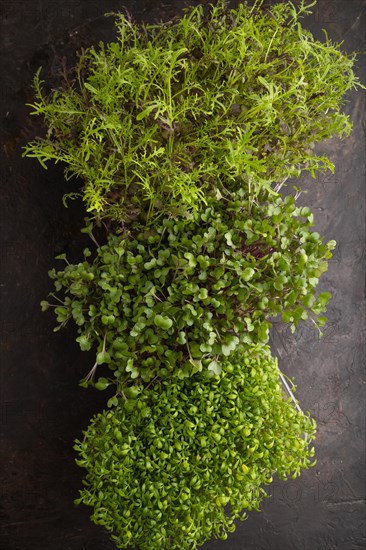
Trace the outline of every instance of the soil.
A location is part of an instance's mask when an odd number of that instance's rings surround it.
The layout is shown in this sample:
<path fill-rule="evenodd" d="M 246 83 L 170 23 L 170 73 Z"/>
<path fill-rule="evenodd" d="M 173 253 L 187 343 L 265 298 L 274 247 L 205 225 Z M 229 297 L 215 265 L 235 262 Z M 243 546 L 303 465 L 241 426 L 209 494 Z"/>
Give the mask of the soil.
<path fill-rule="evenodd" d="M 43 131 L 24 105 L 32 100 L 31 80 L 36 69 L 42 65 L 50 83 L 57 80 L 61 63 L 71 64 L 76 50 L 99 41 L 114 39 L 112 18 L 103 18 L 103 13 L 121 9 L 120 1 L 54 0 L 9 0 L 0 4 L 1 26 L 1 65 L 2 83 L 0 96 L 1 144 L 0 182 L 1 228 L 0 242 L 1 264 L 1 307 L 0 454 L 1 522 L 0 547 L 4 550 L 102 550 L 115 548 L 104 531 L 89 521 L 89 510 L 72 504 L 81 485 L 82 471 L 74 463 L 73 441 L 86 427 L 91 416 L 104 406 L 106 395 L 80 388 L 77 383 L 90 369 L 90 357 L 78 349 L 72 328 L 53 334 L 53 312 L 41 313 L 39 303 L 53 288 L 46 272 L 55 265 L 54 256 L 66 251 L 77 262 L 87 238 L 79 233 L 84 215 L 82 204 L 74 202 L 65 210 L 60 199 L 75 184 L 64 180 L 62 166 L 51 166 L 45 172 L 34 159 L 22 159 L 22 145 Z M 330 290 L 333 296 L 328 312 L 329 321 L 322 340 L 310 324 L 304 324 L 293 336 L 288 328 L 275 324 L 270 342 L 283 371 L 295 378 L 301 407 L 310 411 L 319 424 L 316 445 L 317 465 L 297 479 L 284 482 L 275 481 L 268 489 L 271 498 L 265 500 L 260 514 L 253 512 L 227 541 L 211 541 L 202 546 L 206 550 L 357 550 L 366 547 L 365 524 L 365 392 L 366 388 L 365 353 L 365 92 L 350 93 L 345 108 L 354 124 L 352 136 L 344 141 L 331 140 L 322 146 L 336 165 L 335 173 L 302 179 L 300 186 L 308 190 L 300 199 L 314 210 L 317 231 L 338 243 L 329 271 L 322 279 L 321 290 Z M 366 5 L 364 0 L 320 0 L 304 24 L 319 38 L 323 29 L 348 52 L 365 49 Z M 200 3 L 178 0 L 127 0 L 123 3 L 136 21 L 168 20 L 188 5 Z M 360 55 L 357 70 L 362 81 L 366 83 L 365 57 Z"/>

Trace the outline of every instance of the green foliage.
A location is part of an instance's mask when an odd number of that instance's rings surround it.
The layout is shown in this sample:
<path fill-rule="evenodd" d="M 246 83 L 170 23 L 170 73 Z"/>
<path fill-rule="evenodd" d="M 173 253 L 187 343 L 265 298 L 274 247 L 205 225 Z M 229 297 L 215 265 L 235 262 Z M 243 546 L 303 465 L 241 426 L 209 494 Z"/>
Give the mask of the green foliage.
<path fill-rule="evenodd" d="M 107 363 L 120 384 L 125 384 L 125 373 L 133 379 L 141 377 L 147 383 L 155 376 L 166 377 L 176 372 L 181 378 L 206 368 L 218 373 L 218 365 L 223 356 L 229 356 L 239 344 L 249 344 L 268 341 L 269 318 L 282 313 L 282 320 L 295 325 L 311 313 L 314 317 L 323 312 L 330 295 L 326 292 L 315 298 L 315 288 L 319 277 L 326 269 L 335 242 L 323 243 L 318 233 L 311 231 L 312 215 L 307 207 L 297 207 L 292 196 L 278 197 L 269 203 L 253 204 L 239 196 L 235 200 L 224 202 L 212 201 L 203 213 L 196 212 L 191 220 L 166 218 L 154 225 L 154 230 L 142 231 L 133 238 L 126 234 L 108 236 L 107 244 L 97 249 L 96 258 L 73 265 L 68 263 L 63 270 L 50 272 L 58 292 L 63 291 L 65 297 L 54 306 L 60 328 L 71 318 L 78 327 L 78 341 L 82 350 L 87 350 L 96 345 L 96 364 Z M 87 258 L 91 251 L 85 250 Z"/>
<path fill-rule="evenodd" d="M 87 473 L 78 502 L 94 507 L 93 522 L 105 526 L 120 549 L 136 544 L 142 550 L 193 549 L 212 537 L 226 538 L 235 528 L 234 519 L 245 519 L 247 511 L 258 508 L 274 472 L 283 480 L 309 466 L 316 424 L 282 393 L 279 368 L 268 347 L 268 332 L 276 315 L 294 328 L 308 317 L 321 328 L 330 293 L 315 294 L 318 280 L 326 270 L 335 241 L 326 242 L 312 229 L 313 216 L 308 207 L 296 207 L 296 197 L 278 195 L 286 180 L 304 171 L 334 170 L 329 158 L 316 155 L 314 145 L 328 137 L 348 135 L 352 125 L 341 111 L 345 92 L 360 85 L 353 71 L 355 56 L 341 53 L 339 44 L 317 42 L 298 22 L 309 11 L 303 1 L 297 9 L 289 1 L 264 10 L 260 0 L 252 8 L 245 3 L 230 11 L 223 0 L 214 6 L 193 8 L 181 19 L 153 26 L 137 26 L 123 14 L 115 14 L 118 41 L 82 51 L 76 66 L 56 90 L 46 93 L 38 70 L 34 81 L 36 96 L 32 113 L 43 116 L 48 134 L 28 144 L 23 154 L 37 158 L 46 169 L 49 159 L 66 163 L 66 178 L 81 177 L 82 187 L 64 197 L 82 196 L 90 216 L 84 229 L 98 247 L 94 253 L 86 247 L 82 263 L 70 264 L 64 253 L 56 258 L 67 262 L 63 269 L 49 271 L 55 285 L 55 302 L 41 301 L 42 311 L 54 307 L 59 330 L 71 320 L 76 324 L 79 349 L 95 353 L 95 364 L 80 384 L 102 390 L 115 386 L 106 411 L 96 415 L 75 448 Z M 103 225 L 107 230 L 106 243 L 100 247 L 93 236 L 93 225 Z"/>
<path fill-rule="evenodd" d="M 94 508 L 92 520 L 109 531 L 118 548 L 138 547 L 142 550 L 173 549 L 193 549 L 211 537 L 227 538 L 227 533 L 235 530 L 234 518 L 245 519 L 247 510 L 259 509 L 260 502 L 266 495 L 263 485 L 270 484 L 275 471 L 281 479 L 299 476 L 301 468 L 309 468 L 314 450 L 309 447 L 314 437 L 315 422 L 297 410 L 293 403 L 284 397 L 279 382 L 279 370 L 267 347 L 258 345 L 248 350 L 239 349 L 228 359 L 224 359 L 223 372 L 220 376 L 199 373 L 188 379 L 163 381 L 109 410 L 96 415 L 85 432 L 83 441 L 77 441 L 75 447 L 79 455 L 77 463 L 88 471 L 78 501 Z"/>
<path fill-rule="evenodd" d="M 299 17 L 308 11 L 302 2 L 297 11 L 290 2 L 271 6 L 269 11 L 262 10 L 260 1 L 253 7 L 242 4 L 230 11 L 221 0 L 207 14 L 202 6 L 189 10 L 183 18 L 154 26 L 138 26 L 123 14 L 116 14 L 118 41 L 81 52 L 78 64 L 58 89 L 47 95 L 43 90 L 39 70 L 35 78 L 35 100 L 32 113 L 43 116 L 48 134 L 28 144 L 24 154 L 38 159 L 45 168 L 50 159 L 66 163 L 66 177 L 79 176 L 85 183 L 80 193 L 89 211 L 98 217 L 105 216 L 125 222 L 141 217 L 142 224 L 154 214 L 183 212 L 206 202 L 207 197 L 219 190 L 223 196 L 244 186 L 254 198 L 263 190 L 281 186 L 288 177 L 299 175 L 302 170 L 316 171 L 334 167 L 329 159 L 314 152 L 314 144 L 331 136 L 347 136 L 351 127 L 348 117 L 340 112 L 346 91 L 360 85 L 353 71 L 354 55 L 347 56 L 325 36 L 325 42 L 316 41 L 310 32 L 300 26 Z"/>

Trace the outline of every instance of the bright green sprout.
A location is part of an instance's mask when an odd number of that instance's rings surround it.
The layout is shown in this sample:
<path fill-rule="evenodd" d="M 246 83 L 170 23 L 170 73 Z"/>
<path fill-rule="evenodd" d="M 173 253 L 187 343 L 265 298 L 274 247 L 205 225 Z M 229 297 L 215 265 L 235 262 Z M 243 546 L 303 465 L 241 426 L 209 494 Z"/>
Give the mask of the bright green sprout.
<path fill-rule="evenodd" d="M 233 10 L 227 10 L 225 2 L 220 1 L 208 11 L 201 6 L 190 10 L 180 19 L 157 25 L 137 25 L 121 13 L 115 14 L 118 41 L 81 51 L 78 63 L 52 93 L 44 92 L 39 69 L 35 78 L 35 99 L 32 113 L 43 116 L 48 134 L 27 144 L 24 154 L 38 159 L 45 168 L 48 160 L 61 161 L 66 165 L 66 177 L 78 176 L 84 184 L 65 197 L 81 196 L 88 211 L 98 218 L 107 217 L 124 223 L 139 220 L 144 224 L 161 213 L 181 214 L 206 203 L 208 196 L 224 195 L 245 187 L 253 199 L 264 189 L 269 193 L 279 189 L 289 177 L 298 176 L 304 170 L 314 172 L 334 168 L 330 160 L 314 151 L 315 144 L 332 136 L 349 135 L 351 125 L 346 115 L 341 113 L 345 92 L 360 85 L 353 71 L 355 55 L 346 55 L 326 37 L 324 42 L 318 41 L 300 25 L 299 18 L 309 11 L 303 1 L 297 11 L 290 2 L 275 5 L 266 11 L 258 1 L 253 8 L 244 3 Z"/>
<path fill-rule="evenodd" d="M 281 314 L 283 321 L 296 325 L 309 317 L 320 325 L 326 320 L 321 315 L 331 295 L 325 292 L 316 297 L 315 290 L 320 276 L 327 268 L 334 242 L 323 243 L 318 233 L 310 230 L 312 215 L 308 207 L 297 207 L 292 196 L 252 205 L 239 194 L 234 201 L 212 201 L 203 213 L 197 212 L 190 220 L 165 218 L 154 224 L 154 229 L 142 231 L 133 237 L 126 233 L 119 235 L 110 234 L 106 244 L 98 248 L 93 260 L 89 248 L 85 252 L 85 260 L 77 264 L 66 264 L 64 269 L 50 271 L 57 293 L 57 302 L 52 301 L 60 328 L 72 319 L 78 327 L 78 341 L 82 350 L 88 351 L 94 346 L 97 362 L 82 384 L 92 384 L 99 365 L 107 364 L 119 389 L 137 378 L 149 383 L 154 377 L 189 376 L 202 369 L 217 372 L 220 360 L 230 355 L 239 345 L 267 342 L 271 319 Z M 42 304 L 46 309 L 48 301 Z"/>
<path fill-rule="evenodd" d="M 234 519 L 245 519 L 249 510 L 258 510 L 262 499 L 267 496 L 263 486 L 270 484 L 275 473 L 282 479 L 298 477 L 302 468 L 311 467 L 314 450 L 311 445 L 315 432 L 315 422 L 298 410 L 292 402 L 284 396 L 281 388 L 277 363 L 266 346 L 257 345 L 248 350 L 239 349 L 223 362 L 221 376 L 204 372 L 187 379 L 161 382 L 130 397 L 121 398 L 116 406 L 95 416 L 84 434 L 84 440 L 75 442 L 79 457 L 76 463 L 87 471 L 78 502 L 93 507 L 92 521 L 107 528 L 118 548 L 137 547 L 141 550 L 173 549 L 180 550 L 193 550 L 210 538 L 226 539 L 229 533 L 235 530 Z"/>

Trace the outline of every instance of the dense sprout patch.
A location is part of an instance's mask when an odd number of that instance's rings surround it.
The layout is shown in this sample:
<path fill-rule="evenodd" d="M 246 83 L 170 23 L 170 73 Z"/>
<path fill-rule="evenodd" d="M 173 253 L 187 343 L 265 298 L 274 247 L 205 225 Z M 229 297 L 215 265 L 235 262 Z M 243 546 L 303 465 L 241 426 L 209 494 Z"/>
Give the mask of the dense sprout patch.
<path fill-rule="evenodd" d="M 235 529 L 234 518 L 244 519 L 248 510 L 257 509 L 266 494 L 262 486 L 270 483 L 275 472 L 282 479 L 299 475 L 301 468 L 310 467 L 313 450 L 310 446 L 315 430 L 315 422 L 296 409 L 295 405 L 284 397 L 280 384 L 277 362 L 272 358 L 268 347 L 257 345 L 248 350 L 240 348 L 225 360 L 221 376 L 202 372 L 183 380 L 161 381 L 148 390 L 142 388 L 127 400 L 120 399 L 118 406 L 96 415 L 85 432 L 83 441 L 78 441 L 75 447 L 79 455 L 78 464 L 87 470 L 79 501 L 93 507 L 92 521 L 107 528 L 119 549 L 137 545 L 142 550 L 195 548 L 211 537 L 227 538 L 227 533 Z"/>

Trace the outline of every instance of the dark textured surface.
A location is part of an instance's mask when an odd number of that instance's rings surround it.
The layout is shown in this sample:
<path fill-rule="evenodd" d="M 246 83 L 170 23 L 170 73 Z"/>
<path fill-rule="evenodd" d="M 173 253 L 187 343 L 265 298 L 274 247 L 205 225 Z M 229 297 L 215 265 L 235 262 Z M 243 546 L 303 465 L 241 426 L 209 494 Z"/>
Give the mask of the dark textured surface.
<path fill-rule="evenodd" d="M 73 441 L 86 426 L 91 415 L 104 405 L 104 396 L 78 388 L 78 380 L 90 368 L 88 355 L 78 350 L 72 328 L 53 335 L 53 314 L 40 314 L 39 303 L 52 288 L 46 272 L 54 265 L 54 255 L 67 250 L 76 260 L 84 242 L 78 233 L 83 217 L 83 210 L 76 203 L 66 210 L 61 206 L 61 197 L 71 184 L 64 181 L 60 166 L 44 172 L 35 161 L 21 158 L 21 146 L 38 131 L 34 123 L 30 124 L 24 104 L 31 99 L 29 84 L 36 68 L 41 65 L 52 75 L 61 59 L 82 45 L 110 36 L 111 23 L 101 17 L 103 12 L 119 8 L 122 4 L 115 0 L 96 1 L 76 0 L 9 0 L 1 5 L 1 66 L 0 113 L 2 142 L 0 171 L 1 237 L 1 326 L 0 434 L 1 450 L 0 481 L 1 522 L 0 547 L 4 550 L 93 550 L 114 549 L 103 531 L 89 522 L 89 510 L 75 507 L 73 501 L 81 484 L 82 472 L 74 463 Z M 321 288 L 333 291 L 328 323 L 321 341 L 310 324 L 304 324 L 293 336 L 286 327 L 277 324 L 272 332 L 272 346 L 284 371 L 295 378 L 302 409 L 311 411 L 318 423 L 317 465 L 294 481 L 273 483 L 260 514 L 254 512 L 226 542 L 212 541 L 203 546 L 208 550 L 358 550 L 365 547 L 365 393 L 366 387 L 365 360 L 365 92 L 352 93 L 345 108 L 354 123 L 353 135 L 345 143 L 333 140 L 323 146 L 337 166 L 335 174 L 302 180 L 302 186 L 309 191 L 300 198 L 314 210 L 317 229 L 328 238 L 337 239 L 338 246 L 328 272 L 322 279 Z M 320 39 L 323 26 L 336 41 L 344 40 L 344 51 L 365 50 L 365 0 L 319 1 L 314 13 L 305 23 Z M 136 20 L 168 19 L 190 2 L 176 1 L 129 0 L 124 3 Z M 365 58 L 360 56 L 357 73 L 366 83 Z"/>

